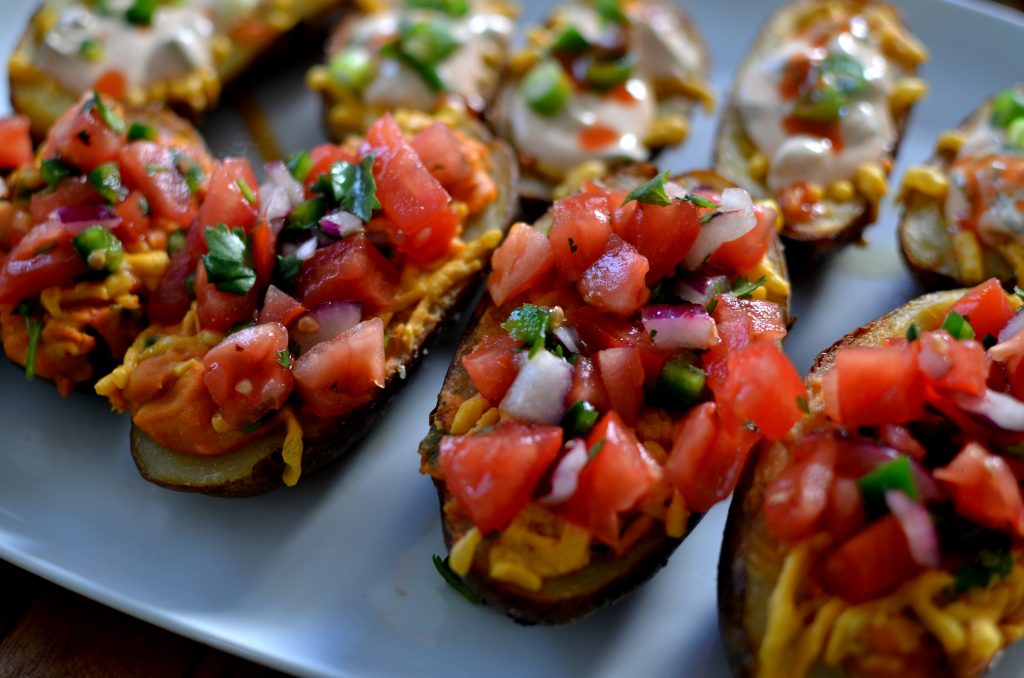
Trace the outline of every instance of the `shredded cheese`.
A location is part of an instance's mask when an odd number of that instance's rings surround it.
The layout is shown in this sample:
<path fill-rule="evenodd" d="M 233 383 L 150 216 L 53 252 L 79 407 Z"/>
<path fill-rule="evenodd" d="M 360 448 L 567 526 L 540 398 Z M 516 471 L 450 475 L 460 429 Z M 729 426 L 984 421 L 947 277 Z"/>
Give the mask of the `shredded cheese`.
<path fill-rule="evenodd" d="M 665 516 L 665 533 L 669 537 L 678 539 L 684 537 L 689 513 L 685 505 L 685 501 L 681 494 L 678 490 L 674 490 L 671 502 Z"/>
<path fill-rule="evenodd" d="M 449 556 L 449 565 L 453 572 L 461 576 L 465 576 L 470 570 L 472 565 L 476 550 L 483 536 L 476 527 L 473 527 L 458 540 L 452 547 Z"/>
<path fill-rule="evenodd" d="M 472 429 L 481 418 L 486 411 L 491 408 L 490 403 L 481 394 L 477 394 L 463 402 L 459 407 L 453 419 L 449 433 L 453 435 L 463 435 Z"/>
<path fill-rule="evenodd" d="M 544 579 L 560 576 L 582 569 L 590 562 L 590 534 L 584 529 L 568 523 L 555 514 L 536 504 L 529 504 L 496 539 L 490 550 L 490 576 L 495 579 L 512 583 L 532 591 L 541 590 Z"/>
<path fill-rule="evenodd" d="M 282 456 L 285 466 L 282 479 L 286 486 L 291 487 L 295 486 L 300 478 L 302 469 L 301 465 L 304 447 L 303 440 L 303 430 L 297 418 L 289 407 L 285 407 L 280 412 L 280 417 L 284 420 L 286 427 L 286 433 L 282 448 Z"/>

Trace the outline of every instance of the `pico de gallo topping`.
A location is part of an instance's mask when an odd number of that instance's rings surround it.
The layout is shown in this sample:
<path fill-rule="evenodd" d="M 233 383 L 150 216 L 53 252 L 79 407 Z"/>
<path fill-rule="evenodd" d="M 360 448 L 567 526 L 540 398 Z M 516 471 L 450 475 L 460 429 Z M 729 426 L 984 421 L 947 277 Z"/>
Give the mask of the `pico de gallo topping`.
<path fill-rule="evenodd" d="M 537 591 L 546 579 L 574 572 L 609 550 L 620 555 L 657 532 L 678 539 L 687 534 L 688 516 L 703 513 L 731 492 L 751 447 L 761 439 L 777 440 L 802 416 L 806 393 L 797 372 L 778 347 L 787 330 L 782 303 L 789 287 L 767 258 L 777 214 L 770 204 L 753 204 L 743 189 L 716 190 L 695 178 L 669 181 L 665 172 L 631 190 L 590 182 L 578 193 L 555 202 L 548 215 L 536 225 L 516 224 L 493 256 L 488 288 L 493 303 L 475 333 L 479 340 L 460 360 L 476 392 L 461 404 L 434 457 L 425 458 L 424 470 L 443 482 L 451 497 L 443 510 L 462 538 L 450 557 L 452 570 L 464 576 L 470 564 L 465 545 L 485 538 L 491 546 L 490 577 Z M 565 549 L 533 557 L 518 547 L 523 530 L 562 535 Z"/>
<path fill-rule="evenodd" d="M 558 8 L 525 51 L 511 60 L 516 76 L 500 97 L 499 116 L 503 132 L 519 153 L 525 169 L 548 181 L 559 182 L 586 162 L 599 163 L 585 173 L 592 176 L 599 165 L 648 160 L 653 149 L 680 144 L 688 134 L 687 113 L 696 100 L 711 108 L 714 97 L 706 80 L 706 59 L 701 42 L 677 9 L 657 0 L 601 0 L 574 3 Z"/>
<path fill-rule="evenodd" d="M 779 201 L 787 225 L 798 232 L 801 224 L 836 218 L 842 204 L 857 200 L 876 206 L 884 192 L 901 123 L 911 105 L 926 93 L 926 85 L 913 75 L 928 53 L 902 25 L 896 11 L 887 4 L 868 2 L 807 3 L 797 8 L 787 7 L 776 14 L 756 49 L 763 50 L 740 70 L 733 99 L 751 149 L 746 160 L 751 180 Z"/>
<path fill-rule="evenodd" d="M 17 168 L 7 179 L 0 207 L 0 250 L 5 256 L 0 267 L 0 323 L 5 354 L 26 368 L 26 374 L 53 380 L 65 396 L 78 384 L 93 379 L 95 365 L 111 359 L 119 361 L 144 325 L 146 308 L 168 267 L 175 241 L 197 216 L 213 163 L 196 132 L 171 115 L 155 123 L 147 114 L 126 109 L 97 92 L 86 95 L 59 119 L 33 159 L 26 120 L 17 117 L 0 123 L 0 132 L 6 135 L 4 166 Z"/>
<path fill-rule="evenodd" d="M 442 299 L 468 284 L 502 236 L 496 228 L 463 242 L 463 230 L 498 198 L 488 146 L 456 128 L 419 114 L 378 119 L 364 138 L 353 138 L 342 145 L 327 144 L 266 167 L 267 179 L 259 185 L 246 161 L 227 160 L 211 176 L 209 194 L 159 290 L 160 305 L 152 326 L 137 339 L 122 364 L 96 386 L 118 409 L 131 411 L 135 425 L 164 447 L 190 455 L 224 455 L 283 426 L 301 447 L 301 429 L 313 434 L 373 400 L 419 349 L 422 337 L 438 323 Z"/>
<path fill-rule="evenodd" d="M 381 111 L 400 107 L 434 113 L 447 106 L 482 114 L 498 81 L 514 31 L 515 11 L 508 3 L 492 0 L 462 0 L 455 2 L 425 2 L 421 0 L 407 0 L 374 8 L 340 25 L 328 46 L 328 62 L 310 71 L 309 84 L 327 97 L 327 121 L 335 131 L 361 131 Z"/>
<path fill-rule="evenodd" d="M 808 625 L 830 604 L 829 620 L 841 609 L 873 619 L 884 609 L 897 616 L 903 608 L 937 638 L 947 661 L 957 666 L 983 667 L 1002 646 L 975 637 L 953 641 L 949 627 L 971 622 L 951 612 L 959 600 L 968 614 L 982 599 L 971 593 L 999 583 L 1015 568 L 1024 533 L 1021 451 L 1024 440 L 1024 332 L 1024 315 L 993 278 L 965 293 L 939 316 L 930 311 L 908 327 L 905 337 L 893 337 L 880 345 L 840 347 L 820 384 L 822 411 L 789 446 L 789 460 L 764 490 L 763 517 L 770 533 L 793 549 L 807 549 L 800 571 L 809 574 L 800 584 L 794 604 L 804 606 Z M 830 664 L 852 667 L 880 653 L 899 661 L 921 658 L 910 649 L 892 647 L 868 637 L 875 650 L 862 654 L 852 647 L 828 658 Z M 822 621 L 823 646 L 833 647 L 828 634 L 844 634 L 840 622 Z M 1004 622 L 998 611 L 989 611 L 991 629 Z M 957 618 L 950 625 L 936 621 L 948 612 Z M 777 657 L 772 660 L 779 667 L 790 666 Z"/>

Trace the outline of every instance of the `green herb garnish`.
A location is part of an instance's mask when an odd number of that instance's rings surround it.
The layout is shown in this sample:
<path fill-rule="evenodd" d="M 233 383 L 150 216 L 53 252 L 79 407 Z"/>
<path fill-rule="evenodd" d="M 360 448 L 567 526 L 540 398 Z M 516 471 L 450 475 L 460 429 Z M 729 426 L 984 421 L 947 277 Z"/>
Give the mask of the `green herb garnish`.
<path fill-rule="evenodd" d="M 128 141 L 140 141 L 138 140 L 155 141 L 157 138 L 157 132 L 154 127 L 144 124 L 135 122 L 130 125 L 128 129 L 127 136 Z"/>
<path fill-rule="evenodd" d="M 908 342 L 912 342 L 918 340 L 920 336 L 920 332 L 918 327 L 915 323 L 911 323 L 906 332 L 906 337 Z"/>
<path fill-rule="evenodd" d="M 467 600 L 474 605 L 480 604 L 481 600 L 462 580 L 451 568 L 447 557 L 443 559 L 435 554 L 432 558 L 433 563 L 437 571 L 445 581 L 450 586 Z"/>
<path fill-rule="evenodd" d="M 754 281 L 750 281 L 746 276 L 740 276 L 735 282 L 730 293 L 738 298 L 750 298 L 753 292 L 765 284 L 766 279 L 764 275 Z"/>
<path fill-rule="evenodd" d="M 119 135 L 124 134 L 126 128 L 123 119 L 106 105 L 99 93 L 94 91 L 92 95 L 85 105 L 85 109 L 88 110 L 94 106 L 100 118 L 109 129 Z"/>
<path fill-rule="evenodd" d="M 16 312 L 24 317 L 27 339 L 27 344 L 25 364 L 25 375 L 28 380 L 33 380 L 35 375 L 36 361 L 37 352 L 43 326 L 43 320 L 33 317 L 33 308 L 31 304 L 23 301 L 17 307 Z"/>
<path fill-rule="evenodd" d="M 551 327 L 551 312 L 544 308 L 527 303 L 512 311 L 507 320 L 500 327 L 507 330 L 514 340 L 532 348 L 543 346 Z"/>
<path fill-rule="evenodd" d="M 276 360 L 278 364 L 285 368 L 289 368 L 292 364 L 292 360 L 291 355 L 288 348 L 278 351 Z"/>
<path fill-rule="evenodd" d="M 558 61 L 548 59 L 536 64 L 524 77 L 520 86 L 522 94 L 528 106 L 539 115 L 546 117 L 553 117 L 559 114 L 567 104 L 572 94 L 573 87 L 572 82 Z"/>
<path fill-rule="evenodd" d="M 320 176 L 312 190 L 328 198 L 333 204 L 365 221 L 370 221 L 373 211 L 382 207 L 376 195 L 376 186 L 372 171 L 374 157 L 371 153 L 357 164 L 340 161 L 333 164 L 328 172 Z"/>
<path fill-rule="evenodd" d="M 896 490 L 904 492 L 910 499 L 917 500 L 918 493 L 914 479 L 911 465 L 907 457 L 901 456 L 893 460 L 883 463 L 861 477 L 858 481 L 858 486 L 866 509 L 869 515 L 874 516 L 884 515 L 888 510 L 884 494 L 889 490 Z"/>
<path fill-rule="evenodd" d="M 672 198 L 667 194 L 666 187 L 669 174 L 668 170 L 660 173 L 651 179 L 638 186 L 628 194 L 623 202 L 623 205 L 634 200 L 643 204 L 651 204 L 661 206 L 666 206 L 672 203 Z"/>
<path fill-rule="evenodd" d="M 135 0 L 134 4 L 125 12 L 125 20 L 130 23 L 143 26 L 148 26 L 152 24 L 158 5 L 158 0 Z"/>
<path fill-rule="evenodd" d="M 220 291 L 243 296 L 255 285 L 256 277 L 252 265 L 248 242 L 245 232 L 242 228 L 237 227 L 230 229 L 225 224 L 219 224 L 216 228 L 206 227 L 205 238 L 208 248 L 208 253 L 202 257 L 208 280 Z"/>
<path fill-rule="evenodd" d="M 950 311 L 942 324 L 941 329 L 946 330 L 954 339 L 963 340 L 967 340 L 975 338 L 975 333 L 973 328 L 965 317 L 955 311 Z"/>
<path fill-rule="evenodd" d="M 75 168 L 58 158 L 48 158 L 41 161 L 40 175 L 49 187 L 52 187 L 64 179 L 76 173 Z"/>
<path fill-rule="evenodd" d="M 302 262 L 294 255 L 287 255 L 285 256 L 277 255 L 272 280 L 273 284 L 284 291 L 291 291 L 294 287 L 294 279 L 298 274 L 300 270 Z"/>
<path fill-rule="evenodd" d="M 108 162 L 98 166 L 91 171 L 88 176 L 90 182 L 101 196 L 109 202 L 115 204 L 124 200 L 128 194 L 128 190 L 123 185 L 118 165 L 114 162 Z"/>
<path fill-rule="evenodd" d="M 996 577 L 1003 579 L 1009 575 L 1015 565 L 1010 548 L 1004 549 L 984 549 L 977 552 L 970 561 L 960 566 L 954 573 L 954 583 L 953 588 L 954 594 L 959 595 L 973 588 L 986 588 Z"/>
<path fill-rule="evenodd" d="M 257 205 L 258 200 L 253 190 L 244 179 L 241 178 L 236 181 L 236 184 L 239 189 L 248 203 L 253 206 Z"/>
<path fill-rule="evenodd" d="M 308 153 L 302 151 L 294 154 L 287 161 L 286 166 L 293 177 L 300 182 L 304 182 L 312 168 L 312 160 Z"/>

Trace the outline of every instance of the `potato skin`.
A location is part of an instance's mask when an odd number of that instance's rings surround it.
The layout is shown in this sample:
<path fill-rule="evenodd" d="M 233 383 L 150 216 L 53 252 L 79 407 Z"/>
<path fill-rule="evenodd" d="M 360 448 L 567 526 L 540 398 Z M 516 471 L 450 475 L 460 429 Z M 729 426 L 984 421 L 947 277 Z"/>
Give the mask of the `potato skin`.
<path fill-rule="evenodd" d="M 735 490 L 727 519 L 718 571 L 718 595 L 719 629 L 730 665 L 736 676 L 755 676 L 760 643 L 766 626 L 768 598 L 773 589 L 786 553 L 785 546 L 776 540 L 768 530 L 761 511 L 766 486 L 784 469 L 791 451 L 784 442 L 760 445 L 751 456 Z M 822 412 L 823 406 L 820 385 L 822 377 L 834 364 L 836 351 L 847 346 L 879 346 L 888 338 L 904 336 L 912 323 L 930 327 L 937 324 L 966 290 L 954 290 L 925 295 L 846 335 L 817 357 L 805 381 L 809 389 L 811 412 Z M 809 425 L 799 424 L 789 438 L 798 437 Z M 756 565 L 750 554 L 757 551 Z"/>
<path fill-rule="evenodd" d="M 227 497 L 245 497 L 261 494 L 283 485 L 282 476 L 285 466 L 280 454 L 283 431 L 275 431 L 239 450 L 215 457 L 200 457 L 179 453 L 161 446 L 133 425 L 131 436 L 132 455 L 142 476 L 151 482 L 170 489 Z M 486 270 L 486 266 L 481 271 L 457 285 L 436 302 L 438 321 L 427 327 L 411 349 L 399 358 L 404 369 L 389 372 L 384 387 L 373 400 L 339 419 L 325 422 L 316 428 L 308 426 L 305 432 L 302 465 L 303 475 L 315 471 L 343 456 L 375 425 L 390 401 L 420 364 L 430 346 L 434 344 L 472 297 Z M 473 125 L 471 130 L 487 142 L 492 154 L 493 176 L 499 188 L 497 200 L 467 225 L 467 233 L 480 234 L 492 229 L 508 230 L 516 210 L 515 190 L 516 166 L 512 153 L 503 142 L 486 137 L 479 126 Z"/>
<path fill-rule="evenodd" d="M 512 584 L 491 579 L 487 576 L 489 548 L 486 538 L 477 549 L 472 568 L 464 580 L 481 599 L 520 624 L 562 624 L 585 615 L 605 604 L 613 603 L 654 575 L 665 563 L 682 540 L 669 538 L 660 529 L 648 534 L 625 558 L 617 558 L 612 554 L 595 555 L 588 566 L 578 572 L 545 581 L 541 591 L 534 592 Z M 477 307 L 450 366 L 436 405 L 430 416 L 431 430 L 419 446 L 423 471 L 435 469 L 441 437 L 448 433 L 456 412 L 463 402 L 477 393 L 462 362 L 462 358 L 469 353 L 482 338 L 497 331 L 504 312 L 486 298 Z M 473 525 L 466 518 L 454 524 L 442 509 L 451 496 L 442 479 L 434 477 L 446 546 L 449 550 Z M 655 175 L 655 169 L 645 164 L 624 169 L 605 180 L 613 185 L 630 189 Z M 672 178 L 695 184 L 705 184 L 720 190 L 732 184 L 712 171 L 696 171 Z M 782 275 L 788 278 L 781 244 L 776 236 L 767 255 Z M 704 514 L 691 514 L 685 531 L 689 535 Z M 788 314 L 788 301 L 782 310 Z"/>
<path fill-rule="evenodd" d="M 864 230 L 878 219 L 878 206 L 858 194 L 852 201 L 839 202 L 827 197 L 821 202 L 825 205 L 825 215 L 805 224 L 784 224 L 782 235 L 791 250 L 791 255 L 801 258 L 815 258 L 832 252 L 844 245 L 861 241 Z M 753 144 L 744 128 L 740 113 L 735 103 L 736 93 L 734 89 L 719 124 L 716 136 L 712 163 L 716 170 L 750 191 L 755 198 L 772 197 L 765 183 L 754 176 L 745 149 Z M 792 30 L 794 21 L 811 7 L 820 3 L 815 0 L 795 0 L 779 10 L 769 18 L 741 63 L 737 74 L 746 69 L 748 65 L 761 59 L 768 48 L 775 41 L 783 40 Z M 912 106 L 894 115 L 897 133 L 894 147 L 884 159 L 891 163 L 896 157 L 912 111 Z M 858 0 L 857 5 L 884 5 L 873 0 Z"/>

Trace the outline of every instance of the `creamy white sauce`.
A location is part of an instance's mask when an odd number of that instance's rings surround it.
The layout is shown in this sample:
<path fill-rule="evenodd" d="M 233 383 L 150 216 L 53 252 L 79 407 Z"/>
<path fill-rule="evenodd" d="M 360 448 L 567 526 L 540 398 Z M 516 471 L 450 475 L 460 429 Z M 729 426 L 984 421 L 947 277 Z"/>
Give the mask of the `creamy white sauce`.
<path fill-rule="evenodd" d="M 475 13 L 471 12 L 467 17 L 455 18 L 428 12 L 388 12 L 369 15 L 357 21 L 346 46 L 369 48 L 378 44 L 381 37 L 397 35 L 401 21 L 441 20 L 445 23 L 460 47 L 436 67 L 437 71 L 447 90 L 464 98 L 472 109 L 481 110 L 486 103 L 482 94 L 493 84 L 495 76 L 493 69 L 488 63 L 495 63 L 508 48 L 514 31 L 514 22 L 506 16 L 493 13 Z M 434 108 L 438 96 L 415 70 L 404 64 L 391 59 L 382 59 L 374 80 L 363 90 L 363 97 L 367 104 L 391 107 L 406 107 L 430 110 Z"/>
<path fill-rule="evenodd" d="M 806 181 L 824 184 L 851 178 L 862 163 L 877 160 L 891 150 L 896 139 L 896 127 L 888 105 L 888 98 L 895 76 L 878 46 L 871 38 L 863 21 L 854 20 L 851 30 L 834 35 L 825 48 L 800 40 L 787 41 L 766 58 L 750 62 L 740 74 L 736 91 L 736 103 L 746 131 L 756 146 L 769 160 L 767 183 L 770 190 L 776 192 L 796 182 Z M 805 134 L 789 135 L 783 124 L 792 103 L 782 99 L 779 89 L 785 66 L 792 58 L 805 55 L 817 62 L 830 54 L 847 54 L 864 65 L 867 90 L 843 110 L 839 125 L 842 149 L 836 150 L 829 139 Z"/>
<path fill-rule="evenodd" d="M 586 91 L 575 93 L 563 110 L 555 117 L 544 117 L 532 110 L 516 88 L 509 91 L 506 103 L 514 144 L 520 152 L 533 158 L 552 168 L 568 170 L 589 159 L 643 161 L 649 157 L 649 150 L 642 142 L 656 115 L 655 102 L 647 84 L 643 80 L 633 79 L 626 84 L 637 99 L 631 103 L 625 103 L 617 99 Z M 598 124 L 619 133 L 618 141 L 598 149 L 586 150 L 580 144 L 580 136 L 588 128 Z"/>
<path fill-rule="evenodd" d="M 80 91 L 91 87 L 101 75 L 110 70 L 121 71 L 129 88 L 180 77 L 213 66 L 211 42 L 215 34 L 226 32 L 259 9 L 261 0 L 197 0 L 158 5 L 151 26 L 139 26 L 128 23 L 123 16 L 135 0 L 106 0 L 106 14 L 78 2 L 50 2 L 60 16 L 57 23 L 34 47 L 33 61 L 40 69 L 53 77 L 67 90 Z M 93 58 L 88 58 L 84 46 L 91 43 Z"/>

